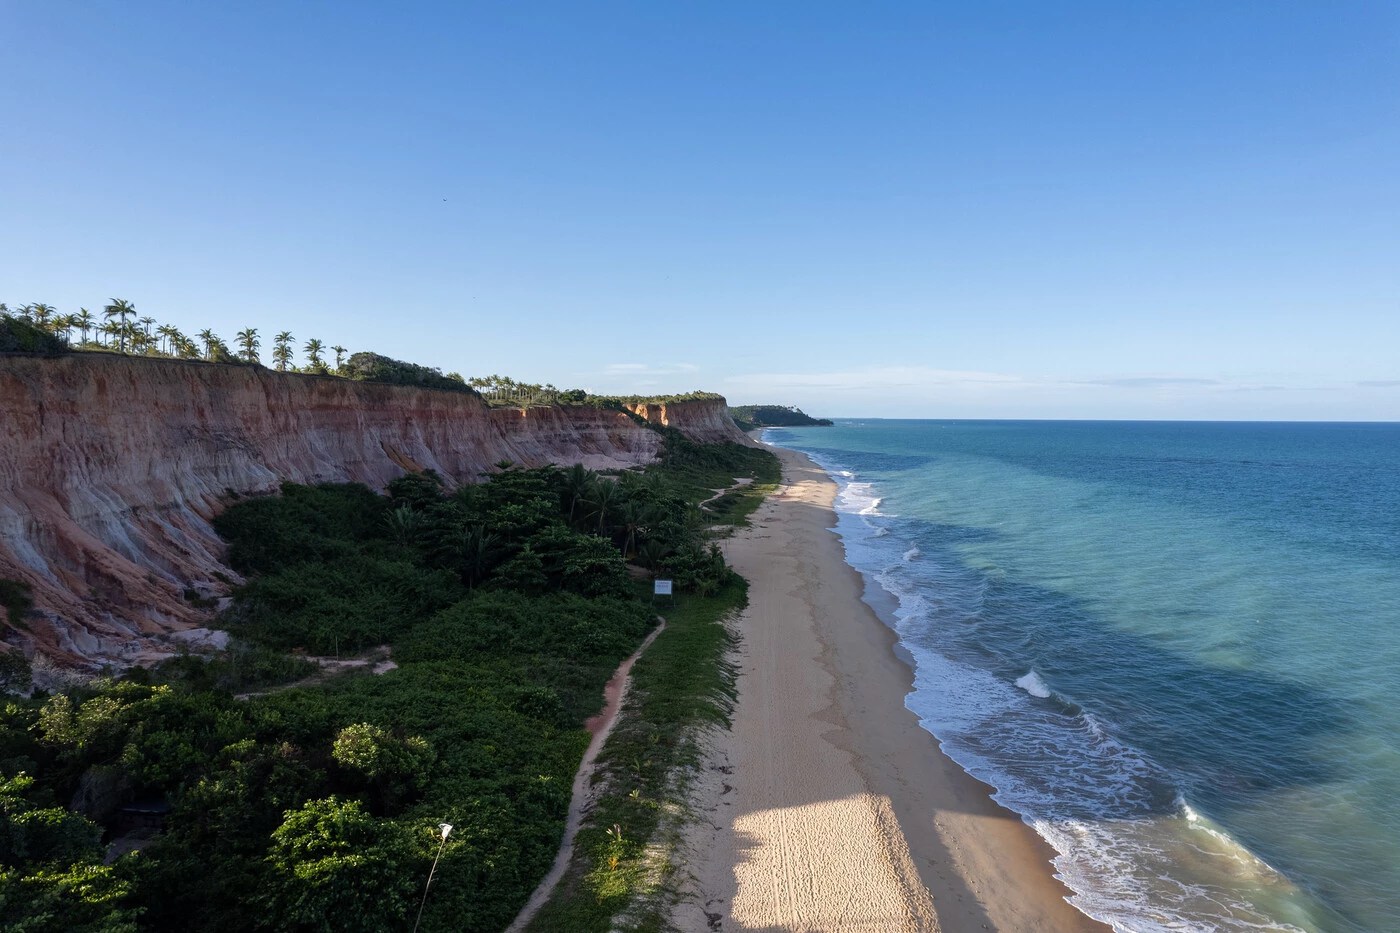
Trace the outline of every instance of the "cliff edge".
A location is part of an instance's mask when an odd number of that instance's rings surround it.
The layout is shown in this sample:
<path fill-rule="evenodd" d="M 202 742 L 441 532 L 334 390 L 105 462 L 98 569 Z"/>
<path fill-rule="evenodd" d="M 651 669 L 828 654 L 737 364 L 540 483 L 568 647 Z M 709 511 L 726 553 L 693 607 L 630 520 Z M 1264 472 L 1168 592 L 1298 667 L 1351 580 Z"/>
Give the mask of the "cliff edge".
<path fill-rule="evenodd" d="M 378 490 L 406 470 L 433 469 L 452 482 L 470 482 L 502 459 L 524 466 L 583 463 L 592 468 L 618 468 L 650 463 L 659 455 L 663 437 L 626 412 L 584 406 L 493 410 L 474 394 L 385 385 L 242 366 L 90 354 L 53 358 L 0 355 L 0 576 L 30 584 L 36 607 L 6 633 L 6 641 L 70 664 L 124 666 L 154 660 L 206 635 L 210 612 L 196 604 L 224 594 L 236 576 L 222 562 L 223 547 L 209 522 L 231 498 L 274 491 L 281 482 L 360 482 Z M 730 418 L 723 399 L 633 405 L 632 414 L 652 424 L 674 427 L 695 441 L 750 443 Z"/>

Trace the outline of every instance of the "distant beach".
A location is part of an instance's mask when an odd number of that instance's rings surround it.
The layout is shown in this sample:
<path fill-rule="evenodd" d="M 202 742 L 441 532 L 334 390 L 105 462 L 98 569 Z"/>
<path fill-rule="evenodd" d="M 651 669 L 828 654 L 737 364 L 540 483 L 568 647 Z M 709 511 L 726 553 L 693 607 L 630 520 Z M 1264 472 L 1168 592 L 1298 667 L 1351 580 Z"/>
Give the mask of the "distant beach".
<path fill-rule="evenodd" d="M 684 843 L 691 898 L 674 918 L 682 930 L 887 931 L 1072 931 L 1105 930 L 1065 902 L 1070 892 L 1053 877 L 1050 848 L 1014 814 L 991 801 L 989 789 L 945 756 L 903 703 L 912 686 L 911 668 L 896 655 L 895 635 L 862 600 L 863 581 L 845 562 L 832 508 L 838 485 L 803 453 L 777 449 L 784 466 L 784 485 L 754 514 L 752 526 L 725 543 L 727 559 L 750 581 L 750 605 L 740 618 L 739 697 L 731 731 L 717 734 L 695 804 L 705 812 Z"/>

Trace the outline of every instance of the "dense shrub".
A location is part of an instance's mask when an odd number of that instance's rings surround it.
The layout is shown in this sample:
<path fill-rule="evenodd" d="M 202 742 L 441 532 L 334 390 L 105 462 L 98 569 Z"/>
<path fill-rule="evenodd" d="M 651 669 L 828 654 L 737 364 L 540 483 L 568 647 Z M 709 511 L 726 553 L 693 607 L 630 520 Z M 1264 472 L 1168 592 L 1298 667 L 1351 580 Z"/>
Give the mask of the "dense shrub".
<path fill-rule="evenodd" d="M 69 351 L 70 347 L 66 339 L 48 332 L 29 321 L 7 315 L 0 315 L 0 352 L 25 352 L 51 354 L 61 354 Z"/>
<path fill-rule="evenodd" d="M 390 503 L 361 484 L 327 484 L 312 486 L 283 483 L 278 497 L 262 497 L 238 502 L 215 518 L 213 527 L 229 544 L 228 563 L 241 573 L 270 573 L 299 563 L 336 561 L 354 553 L 361 545 L 385 537 L 384 515 L 390 510 Z"/>
<path fill-rule="evenodd" d="M 446 375 L 439 369 L 396 360 L 372 352 L 359 352 L 350 356 L 342 368 L 342 373 L 350 378 L 365 381 L 440 389 L 475 395 L 478 394 L 459 377 Z"/>
<path fill-rule="evenodd" d="M 129 677 L 0 707 L 0 927 L 28 930 L 185 931 L 395 929 L 407 926 L 445 821 L 454 824 L 423 919 L 424 931 L 497 930 L 507 925 L 555 856 L 567 812 L 571 780 L 589 738 L 582 723 L 599 709 L 608 677 L 656 623 L 651 608 L 636 595 L 624 554 L 702 593 L 729 578 L 718 552 L 706 546 L 692 485 L 729 481 L 722 471 L 749 460 L 744 448 L 714 452 L 670 441 L 667 467 L 650 475 L 600 476 L 584 470 L 498 468 L 485 482 L 450 491 L 431 474 L 396 479 L 385 497 L 358 485 L 283 486 L 280 495 L 234 501 L 216 522 L 235 567 L 249 576 L 222 621 L 239 636 L 232 650 L 217 658 L 180 657 Z M 139 799 L 170 804 L 165 829 L 136 855 L 102 867 L 96 834 L 120 829 L 119 808 Z M 329 677 L 286 649 L 345 653 L 389 643 L 398 670 Z M 268 691 L 242 701 L 232 695 L 251 686 Z M 661 769 L 658 760 L 640 754 L 638 766 Z M 307 680 L 284 690 L 270 684 Z"/>
<path fill-rule="evenodd" d="M 228 620 L 245 638 L 282 648 L 303 648 L 315 654 L 352 652 L 390 641 L 416 621 L 452 603 L 463 595 L 459 581 L 449 573 L 410 563 L 350 552 L 333 562 L 303 562 L 276 573 L 254 579 L 242 591 Z"/>

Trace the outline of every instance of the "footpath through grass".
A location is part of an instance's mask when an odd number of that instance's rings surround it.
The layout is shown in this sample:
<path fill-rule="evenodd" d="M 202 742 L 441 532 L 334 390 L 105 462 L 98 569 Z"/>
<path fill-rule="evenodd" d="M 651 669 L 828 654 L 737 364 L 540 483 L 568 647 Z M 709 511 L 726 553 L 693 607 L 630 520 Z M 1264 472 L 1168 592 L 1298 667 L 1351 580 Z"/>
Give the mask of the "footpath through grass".
<path fill-rule="evenodd" d="M 618 722 L 600 757 L 594 777 L 596 792 L 594 808 L 576 837 L 573 861 L 555 893 L 527 928 L 532 933 L 605 933 L 614 929 L 645 933 L 667 929 L 676 886 L 675 844 L 689 817 L 687 798 L 692 779 L 703 762 L 702 738 L 707 727 L 727 727 L 735 698 L 735 668 L 728 658 L 736 640 L 725 622 L 747 604 L 747 582 L 737 577 L 713 595 L 679 595 L 674 605 L 660 609 L 668 627 L 633 666 L 631 688 Z M 770 451 L 754 448 L 726 449 L 722 460 L 716 451 L 671 438 L 666 476 L 694 502 L 704 501 L 714 489 L 732 485 L 741 475 L 753 480 L 713 499 L 702 511 L 714 537 L 741 526 L 781 479 L 781 465 Z"/>
<path fill-rule="evenodd" d="M 618 723 L 601 756 L 595 779 L 602 787 L 593 812 L 576 837 L 574 862 L 554 895 L 528 928 L 535 933 L 603 933 L 610 930 L 660 931 L 666 928 L 675 865 L 670 860 L 671 837 L 683 822 L 688 781 L 703 759 L 699 739 L 705 725 L 727 726 L 734 700 L 734 668 L 727 658 L 734 639 L 723 621 L 747 603 L 747 584 L 738 581 L 712 597 L 685 596 L 663 611 L 668 627 L 634 666 L 632 686 Z"/>

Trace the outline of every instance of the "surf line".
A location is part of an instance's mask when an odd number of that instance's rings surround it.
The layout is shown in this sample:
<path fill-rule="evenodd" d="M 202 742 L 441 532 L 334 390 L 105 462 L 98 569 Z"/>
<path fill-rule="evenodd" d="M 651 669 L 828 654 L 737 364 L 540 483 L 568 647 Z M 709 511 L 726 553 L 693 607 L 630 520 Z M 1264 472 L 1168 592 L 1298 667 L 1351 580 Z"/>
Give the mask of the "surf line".
<path fill-rule="evenodd" d="M 617 721 L 631 681 L 630 672 L 633 665 L 666 626 L 664 618 L 658 617 L 658 624 L 635 651 L 619 665 L 605 687 L 605 704 L 600 712 L 586 721 L 584 726 L 592 735 L 574 779 L 563 839 L 551 869 L 537 887 L 505 933 L 520 933 L 541 909 L 563 876 L 572 858 L 575 836 L 580 827 L 589 796 L 591 779 L 596 769 L 596 760 Z"/>

